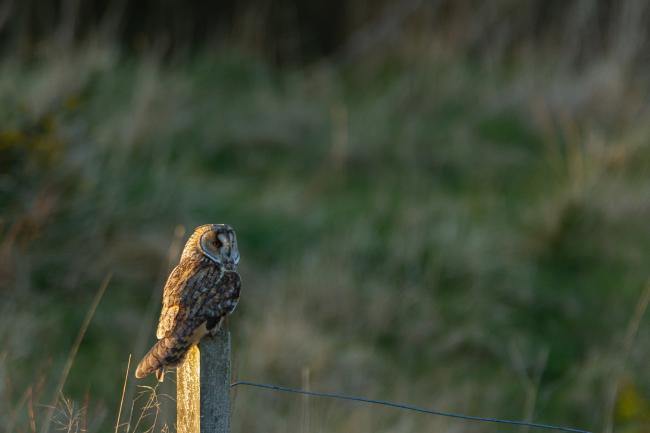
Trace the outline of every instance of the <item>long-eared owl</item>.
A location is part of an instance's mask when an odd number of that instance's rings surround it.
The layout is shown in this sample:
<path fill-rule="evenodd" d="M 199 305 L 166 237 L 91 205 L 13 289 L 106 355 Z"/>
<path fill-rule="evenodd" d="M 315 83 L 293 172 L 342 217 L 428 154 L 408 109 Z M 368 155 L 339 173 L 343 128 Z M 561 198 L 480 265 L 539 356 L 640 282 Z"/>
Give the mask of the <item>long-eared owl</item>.
<path fill-rule="evenodd" d="M 184 247 L 179 264 L 172 270 L 164 287 L 162 309 L 156 334 L 158 340 L 138 365 L 135 375 L 138 379 L 155 372 L 159 381 L 163 380 L 165 368 L 180 365 L 192 344 L 196 344 L 206 335 L 217 331 L 226 315 L 234 311 L 239 299 L 241 283 L 237 268 L 240 256 L 238 250 L 235 232 L 230 226 L 223 224 L 208 224 L 197 227 Z"/>

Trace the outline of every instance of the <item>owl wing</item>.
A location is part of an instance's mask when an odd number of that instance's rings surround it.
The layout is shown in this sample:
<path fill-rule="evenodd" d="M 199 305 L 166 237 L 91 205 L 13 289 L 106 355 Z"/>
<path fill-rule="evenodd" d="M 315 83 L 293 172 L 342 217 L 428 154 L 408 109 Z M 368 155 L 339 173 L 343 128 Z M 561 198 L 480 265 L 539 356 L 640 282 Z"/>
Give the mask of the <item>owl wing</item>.
<path fill-rule="evenodd" d="M 208 298 L 204 305 L 204 315 L 209 318 L 207 328 L 211 329 L 213 323 L 218 323 L 224 316 L 233 312 L 237 305 L 239 300 L 241 287 L 241 281 L 237 272 L 227 271 L 209 293 Z"/>
<path fill-rule="evenodd" d="M 169 335 L 174 328 L 177 321 L 178 313 L 183 305 L 184 294 L 187 292 L 188 286 L 193 286 L 197 276 L 198 262 L 191 260 L 183 260 L 173 269 L 168 278 L 163 291 L 163 303 L 156 334 L 157 338 L 161 339 Z"/>

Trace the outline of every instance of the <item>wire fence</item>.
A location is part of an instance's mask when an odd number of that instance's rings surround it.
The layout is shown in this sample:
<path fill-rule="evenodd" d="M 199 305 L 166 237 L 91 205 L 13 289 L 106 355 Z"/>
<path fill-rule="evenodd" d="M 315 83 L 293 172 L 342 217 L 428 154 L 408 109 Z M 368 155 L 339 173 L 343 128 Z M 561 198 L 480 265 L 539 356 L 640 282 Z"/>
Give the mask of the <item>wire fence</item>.
<path fill-rule="evenodd" d="M 271 384 L 266 384 L 247 381 L 237 381 L 231 384 L 231 388 L 242 386 L 254 387 L 272 391 L 298 394 L 313 397 L 318 397 L 380 405 L 405 410 L 437 416 L 449 417 L 466 421 L 484 422 L 522 426 L 533 428 L 568 432 L 573 433 L 593 433 L 589 431 L 572 427 L 554 425 L 541 423 L 529 422 L 521 420 L 511 420 L 487 417 L 472 416 L 463 414 L 439 411 L 402 403 L 336 393 L 318 392 L 292 388 Z"/>

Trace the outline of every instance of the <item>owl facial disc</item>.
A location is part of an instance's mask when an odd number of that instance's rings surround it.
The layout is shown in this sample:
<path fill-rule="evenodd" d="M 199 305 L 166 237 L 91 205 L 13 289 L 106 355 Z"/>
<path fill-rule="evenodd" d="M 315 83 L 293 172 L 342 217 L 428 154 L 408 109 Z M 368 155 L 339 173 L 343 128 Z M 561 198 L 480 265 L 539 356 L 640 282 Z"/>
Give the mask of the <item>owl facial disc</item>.
<path fill-rule="evenodd" d="M 224 265 L 229 268 L 235 268 L 239 262 L 240 256 L 238 250 L 236 236 L 234 230 L 229 226 L 225 224 L 213 224 L 211 228 L 202 235 L 200 239 L 199 245 L 202 253 L 215 262 Z"/>

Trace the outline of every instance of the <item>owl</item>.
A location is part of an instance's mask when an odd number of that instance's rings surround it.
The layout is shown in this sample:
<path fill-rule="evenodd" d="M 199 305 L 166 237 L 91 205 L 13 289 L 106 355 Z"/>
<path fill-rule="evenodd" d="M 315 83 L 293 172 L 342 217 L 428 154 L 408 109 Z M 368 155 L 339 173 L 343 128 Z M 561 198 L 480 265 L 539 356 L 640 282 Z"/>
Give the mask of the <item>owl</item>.
<path fill-rule="evenodd" d="M 230 226 L 223 224 L 209 224 L 197 227 L 184 247 L 179 264 L 172 270 L 164 287 L 162 308 L 156 334 L 158 340 L 138 365 L 135 375 L 138 379 L 155 372 L 159 381 L 163 380 L 165 368 L 180 365 L 192 344 L 196 344 L 208 333 L 215 334 L 226 315 L 234 311 L 239 299 L 241 283 L 237 268 L 240 259 L 235 232 Z"/>

